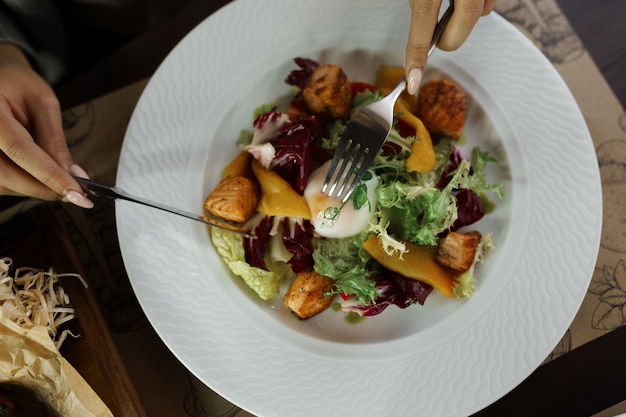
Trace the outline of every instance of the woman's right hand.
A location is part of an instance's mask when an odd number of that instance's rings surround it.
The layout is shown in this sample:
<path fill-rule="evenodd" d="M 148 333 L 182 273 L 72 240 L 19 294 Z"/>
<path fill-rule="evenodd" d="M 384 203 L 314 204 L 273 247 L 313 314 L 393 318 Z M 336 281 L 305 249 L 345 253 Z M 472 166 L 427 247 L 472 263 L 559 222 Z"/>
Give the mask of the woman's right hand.
<path fill-rule="evenodd" d="M 409 0 L 411 12 L 411 20 L 405 56 L 405 68 L 409 94 L 416 94 L 425 69 L 431 42 L 441 6 L 443 0 Z M 459 48 L 465 41 L 481 16 L 489 14 L 494 8 L 496 0 L 449 0 L 454 2 L 454 11 L 438 43 L 438 48 L 449 51 Z"/>
<path fill-rule="evenodd" d="M 60 199 L 84 208 L 90 208 L 94 205 L 85 195 L 81 187 L 73 178 L 71 174 L 86 177 L 85 171 L 74 163 L 70 154 L 62 126 L 60 104 L 51 86 L 34 70 L 21 50 L 13 44 L 0 44 L 0 195 L 28 196 L 51 201 Z"/>

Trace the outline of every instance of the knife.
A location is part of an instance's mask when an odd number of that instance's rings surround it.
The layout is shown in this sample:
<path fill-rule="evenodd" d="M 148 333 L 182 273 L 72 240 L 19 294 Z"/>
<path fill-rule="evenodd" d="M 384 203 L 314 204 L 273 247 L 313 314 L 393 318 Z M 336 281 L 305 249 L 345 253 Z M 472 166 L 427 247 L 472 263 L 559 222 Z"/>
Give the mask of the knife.
<path fill-rule="evenodd" d="M 101 197 L 105 197 L 114 200 L 123 200 L 158 209 L 181 216 L 216 227 L 238 233 L 249 238 L 256 238 L 250 232 L 239 227 L 207 216 L 196 214 L 160 203 L 132 195 L 118 187 L 104 185 L 94 181 L 80 177 L 74 176 L 75 180 L 82 185 L 84 189 L 94 195 Z"/>

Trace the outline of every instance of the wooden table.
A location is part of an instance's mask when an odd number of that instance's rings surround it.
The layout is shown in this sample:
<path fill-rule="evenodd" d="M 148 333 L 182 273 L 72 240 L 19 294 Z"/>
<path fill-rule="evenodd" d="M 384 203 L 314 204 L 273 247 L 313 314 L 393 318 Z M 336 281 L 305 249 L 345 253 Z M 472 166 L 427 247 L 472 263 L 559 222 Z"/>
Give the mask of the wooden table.
<path fill-rule="evenodd" d="M 61 347 L 60 352 L 72 365 L 95 391 L 116 416 L 139 417 L 147 417 L 142 404 L 110 333 L 106 318 L 99 307 L 98 298 L 93 287 L 85 287 L 75 279 L 62 279 L 63 288 L 69 295 L 77 317 L 68 323 L 69 329 L 80 338 L 68 338 Z M 0 224 L 0 257 L 9 256 L 17 267 L 31 267 L 46 271 L 52 266 L 56 273 L 74 272 L 86 278 L 82 263 L 57 212 L 48 205 L 42 205 L 20 215 L 10 222 Z"/>
<path fill-rule="evenodd" d="M 477 414 L 475 416 L 589 416 L 626 399 L 626 390 L 623 382 L 626 375 L 626 326 L 584 345 L 536 370 L 530 377 L 506 396 Z M 168 20 L 153 30 L 139 37 L 105 60 L 98 67 L 57 90 L 63 106 L 67 108 L 151 75 L 167 54 L 186 33 L 207 16 L 227 2 L 223 0 L 212 2 L 198 0 L 191 1 Z M 626 14 L 626 2 L 622 0 L 604 0 L 600 2 L 591 2 L 584 0 L 556 0 L 580 37 L 623 106 L 626 107 L 626 32 L 624 25 Z"/>

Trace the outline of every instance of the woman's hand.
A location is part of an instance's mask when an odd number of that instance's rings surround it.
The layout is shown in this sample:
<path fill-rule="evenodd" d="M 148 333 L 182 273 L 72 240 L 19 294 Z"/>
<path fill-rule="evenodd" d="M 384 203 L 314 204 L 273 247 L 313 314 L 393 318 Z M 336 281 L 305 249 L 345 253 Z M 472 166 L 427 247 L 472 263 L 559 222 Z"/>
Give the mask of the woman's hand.
<path fill-rule="evenodd" d="M 411 11 L 411 21 L 405 56 L 405 68 L 409 94 L 416 94 L 421 81 L 428 56 L 428 52 L 437 21 L 442 0 L 409 0 Z M 488 14 L 493 10 L 496 0 L 449 0 L 454 2 L 454 11 L 440 39 L 438 46 L 441 50 L 451 51 L 460 47 L 467 38 L 480 17 Z"/>
<path fill-rule="evenodd" d="M 63 200 L 85 208 L 93 208 L 93 203 L 85 197 L 81 187 L 69 173 L 86 177 L 85 171 L 73 162 L 66 141 L 63 129 L 59 102 L 52 88 L 33 69 L 21 50 L 12 44 L 0 44 L 0 195 L 30 196 L 45 200 Z"/>

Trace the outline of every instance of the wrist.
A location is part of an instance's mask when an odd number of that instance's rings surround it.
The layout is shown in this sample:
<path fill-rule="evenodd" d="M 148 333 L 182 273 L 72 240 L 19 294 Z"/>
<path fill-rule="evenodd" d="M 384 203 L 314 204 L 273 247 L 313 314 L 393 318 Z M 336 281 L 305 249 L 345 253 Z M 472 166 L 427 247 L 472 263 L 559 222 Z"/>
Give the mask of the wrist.
<path fill-rule="evenodd" d="M 9 42 L 0 42 L 0 65 L 7 64 L 16 64 L 24 66 L 31 68 L 30 63 L 26 55 L 22 49 L 17 45 L 13 43 Z"/>

